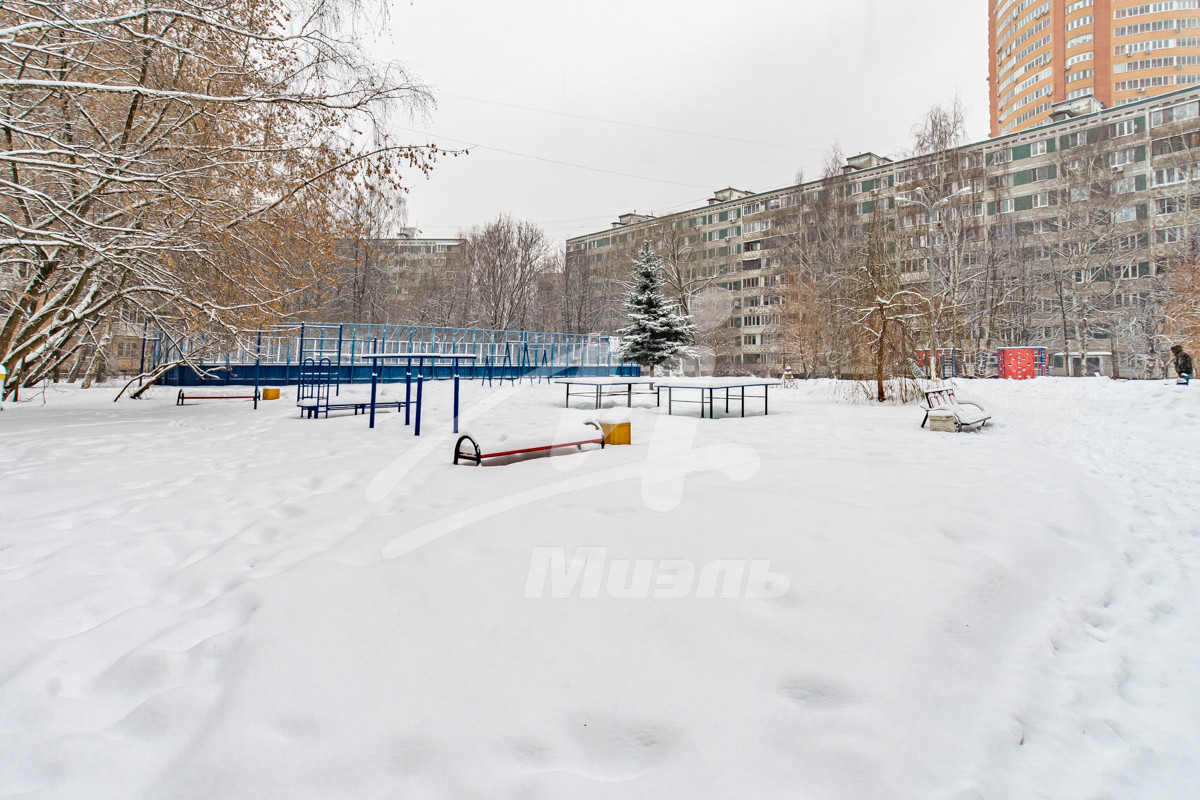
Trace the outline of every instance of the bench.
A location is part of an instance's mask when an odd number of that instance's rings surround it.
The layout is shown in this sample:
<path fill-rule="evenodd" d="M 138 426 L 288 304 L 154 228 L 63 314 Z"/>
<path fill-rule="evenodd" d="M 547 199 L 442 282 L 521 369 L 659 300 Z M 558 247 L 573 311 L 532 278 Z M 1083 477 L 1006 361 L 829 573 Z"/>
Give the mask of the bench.
<path fill-rule="evenodd" d="M 956 398 L 954 390 L 950 388 L 930 390 L 925 392 L 925 403 L 920 407 L 926 412 L 920 427 L 924 428 L 929 419 L 930 411 L 943 410 L 951 412 L 954 417 L 955 431 L 961 431 L 967 429 L 984 427 L 991 417 L 979 402 L 962 398 Z"/>
<path fill-rule="evenodd" d="M 600 425 L 593 421 L 587 421 L 582 424 L 592 428 L 597 432 L 592 436 L 580 431 L 578 436 L 568 436 L 569 441 L 546 443 L 544 439 L 539 441 L 515 442 L 504 442 L 488 447 L 481 446 L 478 439 L 468 433 L 460 436 L 455 445 L 453 464 L 468 463 L 479 465 L 486 459 L 523 455 L 571 447 L 581 449 L 585 445 L 598 443 L 603 450 L 605 443 L 605 438 Z"/>
<path fill-rule="evenodd" d="M 323 413 L 327 418 L 330 410 L 353 410 L 356 416 L 360 413 L 366 413 L 371 401 L 328 402 L 328 398 L 314 398 L 310 397 L 299 400 L 297 404 L 301 412 L 301 418 L 318 418 Z M 377 409 L 388 410 L 395 405 L 397 412 L 405 405 L 404 401 L 377 401 L 375 405 Z"/>
<path fill-rule="evenodd" d="M 187 395 L 181 388 L 177 395 L 176 405 L 179 406 L 185 405 L 188 401 L 245 399 L 256 400 L 260 399 L 257 390 L 254 394 L 248 395 L 214 395 L 210 396 L 202 395 Z"/>

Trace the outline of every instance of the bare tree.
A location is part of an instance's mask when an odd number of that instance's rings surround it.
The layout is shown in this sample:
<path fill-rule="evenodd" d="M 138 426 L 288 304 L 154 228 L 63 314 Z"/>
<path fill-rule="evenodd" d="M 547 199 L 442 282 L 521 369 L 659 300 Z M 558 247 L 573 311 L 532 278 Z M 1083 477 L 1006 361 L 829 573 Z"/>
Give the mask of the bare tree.
<path fill-rule="evenodd" d="M 378 123 L 391 108 L 423 108 L 430 95 L 398 65 L 370 63 L 351 35 L 339 30 L 344 6 L 325 0 L 311 0 L 298 9 L 263 0 L 213 6 L 190 0 L 153 4 L 58 3 L 44 0 L 6 2 L 0 22 L 0 125 L 4 140 L 0 155 L 0 271 L 13 277 L 0 291 L 0 356 L 9 372 L 5 392 L 38 380 L 69 358 L 84 331 L 105 330 L 97 324 L 122 306 L 156 322 L 178 363 L 195 364 L 200 333 L 212 347 L 226 346 L 241 332 L 287 312 L 331 280 L 327 268 L 341 232 L 332 224 L 345 187 L 366 181 L 395 191 L 403 171 L 427 171 L 439 149 L 389 143 Z"/>
<path fill-rule="evenodd" d="M 553 254 L 543 231 L 533 223 L 503 215 L 483 226 L 472 228 L 464 237 L 464 258 L 474 288 L 479 326 L 498 329 L 524 329 L 528 322 L 537 292 L 539 275 L 554 268 Z"/>
<path fill-rule="evenodd" d="M 335 265 L 339 278 L 331 288 L 324 315 L 332 320 L 355 323 L 386 323 L 396 321 L 398 306 L 397 277 L 392 267 L 394 260 L 389 258 L 389 242 L 404 222 L 405 210 L 403 198 L 385 193 L 374 183 L 359 183 L 352 186 L 343 214 L 349 236 L 338 245 Z"/>

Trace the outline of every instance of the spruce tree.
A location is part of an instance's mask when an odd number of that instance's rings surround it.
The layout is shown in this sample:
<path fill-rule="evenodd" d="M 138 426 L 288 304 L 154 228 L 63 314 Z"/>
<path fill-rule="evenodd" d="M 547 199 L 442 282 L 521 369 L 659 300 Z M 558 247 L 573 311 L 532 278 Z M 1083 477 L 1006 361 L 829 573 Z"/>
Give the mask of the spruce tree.
<path fill-rule="evenodd" d="M 668 303 L 664 295 L 660 260 L 646 243 L 634 258 L 634 286 L 627 295 L 625 303 L 630 324 L 618 332 L 622 339 L 620 358 L 649 368 L 652 377 L 656 367 L 673 364 L 680 358 L 694 356 L 690 345 L 694 342 L 695 329 L 689 315 L 678 314 L 676 305 Z"/>

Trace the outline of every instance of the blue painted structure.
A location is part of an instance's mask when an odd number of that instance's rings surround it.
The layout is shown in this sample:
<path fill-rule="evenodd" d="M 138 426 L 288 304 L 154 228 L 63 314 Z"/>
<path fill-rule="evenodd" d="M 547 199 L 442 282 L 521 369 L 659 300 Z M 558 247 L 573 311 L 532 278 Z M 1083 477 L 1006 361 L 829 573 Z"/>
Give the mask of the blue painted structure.
<path fill-rule="evenodd" d="M 281 386 L 297 384 L 305 359 L 330 359 L 334 394 L 343 383 L 367 383 L 372 381 L 373 361 L 364 355 L 397 355 L 422 352 L 475 357 L 472 364 L 461 364 L 460 377 L 493 381 L 537 381 L 563 377 L 640 376 L 640 366 L 619 360 L 617 338 L 606 335 L 366 324 L 303 323 L 250 332 L 229 352 L 199 362 L 213 375 L 205 378 L 189 367 L 174 367 L 158 379 L 161 385 L 179 386 L 250 385 Z M 397 382 L 419 375 L 423 379 L 449 379 L 454 377 L 455 367 L 447 361 L 421 364 L 416 367 L 380 362 L 378 381 Z M 197 349 L 205 344 L 202 336 L 192 343 L 168 343 L 160 333 L 147 333 L 143 343 L 150 369 L 178 357 L 179 347 Z"/>

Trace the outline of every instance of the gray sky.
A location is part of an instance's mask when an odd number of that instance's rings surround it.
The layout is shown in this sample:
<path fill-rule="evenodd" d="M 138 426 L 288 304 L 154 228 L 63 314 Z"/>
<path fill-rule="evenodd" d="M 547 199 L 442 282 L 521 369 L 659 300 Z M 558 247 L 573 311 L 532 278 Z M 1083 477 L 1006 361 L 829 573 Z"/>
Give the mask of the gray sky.
<path fill-rule="evenodd" d="M 968 133 L 974 141 L 987 135 L 987 0 L 765 0 L 748 4 L 710 0 L 611 0 L 585 3 L 569 0 L 401 0 L 392 3 L 387 31 L 377 46 L 381 55 L 402 61 L 433 89 L 438 103 L 427 121 L 393 120 L 399 136 L 414 142 L 435 141 L 442 146 L 476 145 L 468 157 L 443 161 L 427 179 L 414 175 L 408 200 L 409 221 L 429 237 L 446 237 L 505 213 L 539 223 L 555 241 L 605 228 L 622 212 L 661 213 L 702 205 L 713 190 L 728 186 L 760 192 L 789 185 L 801 170 L 807 179 L 818 175 L 823 155 L 836 141 L 848 155 L 865 151 L 896 156 L 908 146 L 911 129 L 928 107 L 960 97 L 968 109 Z"/>

